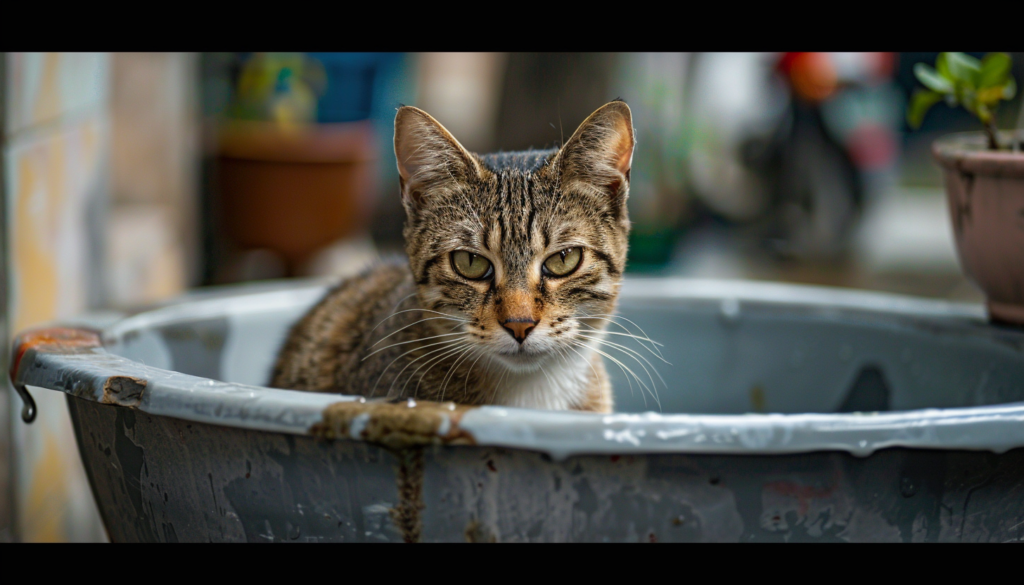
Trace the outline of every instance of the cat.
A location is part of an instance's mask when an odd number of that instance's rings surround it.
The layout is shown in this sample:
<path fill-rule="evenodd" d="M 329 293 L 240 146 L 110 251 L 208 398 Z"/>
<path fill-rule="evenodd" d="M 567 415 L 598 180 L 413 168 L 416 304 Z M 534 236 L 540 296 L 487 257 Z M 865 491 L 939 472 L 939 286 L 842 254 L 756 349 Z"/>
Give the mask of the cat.
<path fill-rule="evenodd" d="M 273 369 L 271 387 L 381 397 L 608 413 L 613 409 L 612 392 L 600 348 L 615 307 L 626 261 L 630 225 L 626 206 L 635 138 L 630 108 L 618 99 L 594 111 L 559 149 L 477 155 L 466 150 L 437 120 L 418 108 L 403 105 L 396 114 L 394 144 L 406 221 L 403 232 L 408 259 L 383 261 L 330 290 L 290 331 Z"/>

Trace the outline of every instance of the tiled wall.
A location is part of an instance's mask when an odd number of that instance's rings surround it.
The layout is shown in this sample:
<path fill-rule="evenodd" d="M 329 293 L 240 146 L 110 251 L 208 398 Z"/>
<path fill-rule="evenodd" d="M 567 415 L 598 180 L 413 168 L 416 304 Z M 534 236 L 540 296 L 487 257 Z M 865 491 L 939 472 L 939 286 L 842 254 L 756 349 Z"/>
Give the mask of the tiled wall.
<path fill-rule="evenodd" d="M 71 317 L 102 302 L 105 244 L 103 233 L 107 196 L 109 152 L 108 83 L 110 58 L 107 54 L 10 53 L 6 55 L 3 153 L 7 256 L 7 310 L 9 334 L 55 319 Z M 19 421 L 20 401 L 14 399 L 7 417 L 13 439 L 13 519 L 22 541 L 88 541 L 105 539 L 81 463 L 62 394 L 36 389 L 38 419 L 30 426 Z"/>
<path fill-rule="evenodd" d="M 65 319 L 92 309 L 136 307 L 178 294 L 189 284 L 195 250 L 198 117 L 195 104 L 196 55 L 163 53 L 127 54 L 0 53 L 0 134 L 3 150 L 0 226 L 0 314 L 0 369 L 5 373 L 11 335 L 46 322 Z M 29 426 L 20 421 L 20 401 L 3 376 L 0 395 L 0 541 L 93 541 L 106 539 L 81 464 L 63 393 L 30 388 L 38 406 L 38 419 Z"/>

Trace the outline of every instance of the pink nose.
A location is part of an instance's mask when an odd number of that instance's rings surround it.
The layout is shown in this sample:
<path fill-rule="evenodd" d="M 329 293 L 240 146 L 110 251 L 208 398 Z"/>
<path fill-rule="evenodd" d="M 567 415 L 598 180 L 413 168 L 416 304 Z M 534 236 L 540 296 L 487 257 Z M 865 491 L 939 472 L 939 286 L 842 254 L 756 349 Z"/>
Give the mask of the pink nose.
<path fill-rule="evenodd" d="M 502 325 L 520 344 L 524 342 L 526 338 L 536 325 L 536 321 L 528 318 L 509 318 Z"/>

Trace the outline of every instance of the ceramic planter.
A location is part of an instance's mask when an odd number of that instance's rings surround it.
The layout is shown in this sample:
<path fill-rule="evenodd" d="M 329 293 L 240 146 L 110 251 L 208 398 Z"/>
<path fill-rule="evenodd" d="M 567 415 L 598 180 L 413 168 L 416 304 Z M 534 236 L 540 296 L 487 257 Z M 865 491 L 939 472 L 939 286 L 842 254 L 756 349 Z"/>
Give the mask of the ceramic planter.
<path fill-rule="evenodd" d="M 295 128 L 283 128 L 274 124 L 257 122 L 234 122 L 220 131 L 217 171 L 220 200 L 219 222 L 230 243 L 241 249 L 271 249 L 282 257 L 290 274 L 294 274 L 315 252 L 341 238 L 363 235 L 367 229 L 373 206 L 376 148 L 372 124 L 368 121 L 336 124 L 316 124 Z"/>
<path fill-rule="evenodd" d="M 946 189 L 958 255 L 964 272 L 986 295 L 989 316 L 992 321 L 1024 326 L 1024 152 L 987 151 L 985 136 L 979 132 L 946 136 L 933 144 L 933 153 L 943 169 Z M 1011 135 L 1003 134 L 1004 143 L 1009 142 Z M 1018 133 L 1014 139 L 1021 142 L 1022 136 Z"/>

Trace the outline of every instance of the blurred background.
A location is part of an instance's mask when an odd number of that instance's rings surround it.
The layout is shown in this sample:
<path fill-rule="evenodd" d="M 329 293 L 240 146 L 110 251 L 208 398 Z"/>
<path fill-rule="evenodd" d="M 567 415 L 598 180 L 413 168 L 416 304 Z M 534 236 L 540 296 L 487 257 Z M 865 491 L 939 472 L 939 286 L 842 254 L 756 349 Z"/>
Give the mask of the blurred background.
<path fill-rule="evenodd" d="M 0 138 L 3 142 L 0 220 L 2 370 L 15 332 L 87 311 L 136 309 L 200 287 L 267 279 L 349 275 L 380 254 L 402 251 L 402 215 L 392 146 L 393 114 L 400 104 L 416 105 L 432 114 L 472 151 L 558 147 L 596 107 L 619 97 L 632 107 L 637 134 L 629 206 L 633 227 L 628 271 L 635 274 L 780 281 L 860 288 L 971 302 L 984 298 L 963 276 L 957 263 L 939 170 L 930 155 L 930 142 L 945 133 L 980 129 L 964 110 L 936 106 L 918 131 L 909 132 L 904 116 L 917 62 L 933 63 L 937 53 L 814 53 L 504 54 L 206 53 L 202 54 L 4 53 L 0 59 Z M 7 392 L 0 392 L 0 541 L 105 541 L 105 537 L 81 466 L 62 395 L 35 391 L 40 416 L 32 426 L 20 422 L 20 403 L 4 378 Z M 1000 128 L 1020 126 L 1020 95 L 1000 110 Z M 1015 53 L 1014 76 L 1024 80 L 1024 54 Z"/>

